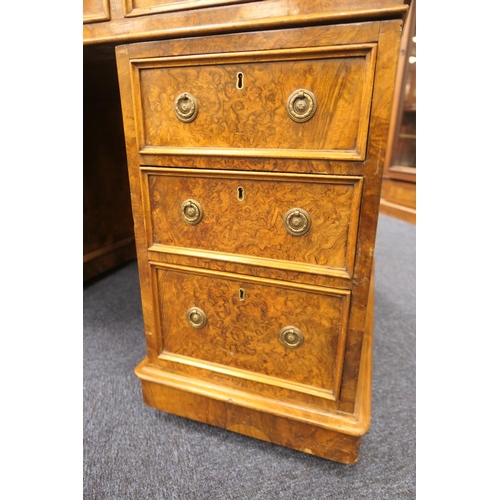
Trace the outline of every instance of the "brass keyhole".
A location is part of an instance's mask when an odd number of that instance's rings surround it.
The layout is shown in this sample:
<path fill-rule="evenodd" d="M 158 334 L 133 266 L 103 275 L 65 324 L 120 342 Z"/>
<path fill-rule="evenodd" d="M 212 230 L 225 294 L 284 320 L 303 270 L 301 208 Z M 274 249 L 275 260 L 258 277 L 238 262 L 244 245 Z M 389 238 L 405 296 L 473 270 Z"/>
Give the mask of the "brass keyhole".
<path fill-rule="evenodd" d="M 236 87 L 238 90 L 242 90 L 243 88 L 243 74 L 242 72 L 238 72 L 237 75 L 237 80 Z"/>
<path fill-rule="evenodd" d="M 243 201 L 244 197 L 244 188 L 240 186 L 240 187 L 237 188 L 237 198 L 239 201 Z"/>
<path fill-rule="evenodd" d="M 244 301 L 245 299 L 245 290 L 242 288 L 240 288 L 239 291 L 239 299 L 240 301 Z"/>

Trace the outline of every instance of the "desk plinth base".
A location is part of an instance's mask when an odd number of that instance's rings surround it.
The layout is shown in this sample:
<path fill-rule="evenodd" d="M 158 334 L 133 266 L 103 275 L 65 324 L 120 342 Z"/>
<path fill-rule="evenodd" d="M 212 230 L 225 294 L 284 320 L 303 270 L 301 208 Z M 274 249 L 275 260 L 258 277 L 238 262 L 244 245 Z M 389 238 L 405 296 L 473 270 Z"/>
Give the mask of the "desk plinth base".
<path fill-rule="evenodd" d="M 141 379 L 144 403 L 156 409 L 255 438 L 345 464 L 357 463 L 362 436 L 368 432 L 370 424 L 373 314 L 373 283 L 369 301 L 362 351 L 355 408 L 354 414 L 332 413 L 329 419 L 319 418 L 315 419 L 314 412 L 287 414 L 286 404 L 281 411 L 276 411 L 276 400 L 269 405 L 270 409 L 266 411 L 265 399 L 256 409 L 243 394 L 220 387 L 191 380 L 185 377 L 162 371 L 159 367 L 149 364 L 147 357 L 137 366 L 135 373 Z"/>

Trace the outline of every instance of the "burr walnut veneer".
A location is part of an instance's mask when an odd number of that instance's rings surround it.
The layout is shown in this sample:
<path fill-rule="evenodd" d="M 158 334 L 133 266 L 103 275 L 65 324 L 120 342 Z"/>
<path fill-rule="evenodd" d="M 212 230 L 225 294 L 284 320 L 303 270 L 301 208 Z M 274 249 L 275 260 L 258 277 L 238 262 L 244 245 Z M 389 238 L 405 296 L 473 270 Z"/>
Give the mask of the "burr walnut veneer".
<path fill-rule="evenodd" d="M 145 403 L 158 409 L 343 463 L 356 463 L 360 442 L 370 425 L 370 405 L 373 305 L 373 256 L 383 168 L 403 18 L 407 8 L 398 1 L 195 1 L 191 2 L 128 0 L 117 10 L 117 2 L 95 2 L 84 32 L 89 45 L 102 43 L 117 49 L 116 53 L 148 356 L 137 366 Z M 133 30 L 126 37 L 124 23 Z"/>

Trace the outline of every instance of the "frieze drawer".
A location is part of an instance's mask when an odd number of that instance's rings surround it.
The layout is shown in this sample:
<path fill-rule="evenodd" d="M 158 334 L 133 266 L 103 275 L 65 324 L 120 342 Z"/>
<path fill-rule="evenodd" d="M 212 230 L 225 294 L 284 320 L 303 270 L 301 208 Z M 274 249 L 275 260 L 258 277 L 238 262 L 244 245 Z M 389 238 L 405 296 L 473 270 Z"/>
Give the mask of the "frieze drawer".
<path fill-rule="evenodd" d="M 274 50 L 188 57 L 168 57 L 131 61 L 134 69 L 134 92 L 137 96 L 136 111 L 138 134 L 142 153 L 172 153 L 182 149 L 203 154 L 276 157 L 312 157 L 354 160 L 362 160 L 365 156 L 375 62 L 375 43 L 348 47 L 334 46 L 305 49 Z"/>

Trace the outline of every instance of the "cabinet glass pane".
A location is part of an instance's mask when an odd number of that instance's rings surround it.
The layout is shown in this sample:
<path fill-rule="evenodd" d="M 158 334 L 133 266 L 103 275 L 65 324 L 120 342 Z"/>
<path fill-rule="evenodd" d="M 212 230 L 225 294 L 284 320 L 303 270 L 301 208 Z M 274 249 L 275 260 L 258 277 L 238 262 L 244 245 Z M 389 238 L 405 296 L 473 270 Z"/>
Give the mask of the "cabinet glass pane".
<path fill-rule="evenodd" d="M 395 171 L 412 173 L 416 173 L 416 25 L 415 16 L 412 15 L 408 27 L 410 31 L 407 41 L 406 52 L 404 62 L 405 67 L 403 79 L 402 98 L 398 115 L 398 120 L 391 158 L 390 170 Z"/>

